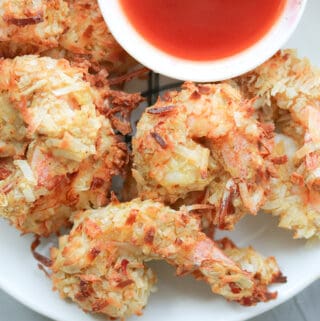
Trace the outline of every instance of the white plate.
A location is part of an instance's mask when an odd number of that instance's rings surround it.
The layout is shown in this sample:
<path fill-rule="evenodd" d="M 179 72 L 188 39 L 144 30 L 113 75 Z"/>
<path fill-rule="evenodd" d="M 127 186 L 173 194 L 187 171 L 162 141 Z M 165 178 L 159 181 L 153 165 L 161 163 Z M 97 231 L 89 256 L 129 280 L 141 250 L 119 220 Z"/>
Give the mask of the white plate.
<path fill-rule="evenodd" d="M 236 321 L 245 320 L 262 313 L 289 299 L 311 283 L 320 276 L 320 244 L 307 244 L 303 241 L 292 240 L 291 234 L 276 227 L 277 220 L 268 215 L 261 214 L 257 218 L 249 217 L 242 221 L 231 237 L 240 245 L 246 245 L 251 244 L 265 255 L 275 255 L 284 273 L 288 278 L 288 283 L 274 287 L 279 293 L 278 299 L 266 304 L 261 304 L 251 308 L 246 308 L 225 301 L 217 296 L 211 294 L 209 287 L 205 284 L 194 280 L 190 277 L 182 278 L 175 278 L 173 269 L 164 264 L 154 264 L 159 276 L 158 292 L 152 295 L 143 316 L 139 318 L 133 317 L 130 321 L 137 320 L 144 321 L 148 320 L 157 321 L 163 320 L 188 321 L 198 320 L 205 321 Z M 56 320 L 63 321 L 92 321 L 97 319 L 91 315 L 83 313 L 76 305 L 59 299 L 58 294 L 51 291 L 51 283 L 37 267 L 37 263 L 30 254 L 31 235 L 20 237 L 18 232 L 1 220 L 0 225 L 0 251 L 1 255 L 0 274 L 0 287 L 22 303 L 34 310 Z M 320 66 L 320 40 L 318 36 L 320 31 L 320 0 L 309 0 L 304 17 L 294 36 L 288 43 L 286 47 L 298 48 L 300 54 L 308 56 L 312 61 Z"/>

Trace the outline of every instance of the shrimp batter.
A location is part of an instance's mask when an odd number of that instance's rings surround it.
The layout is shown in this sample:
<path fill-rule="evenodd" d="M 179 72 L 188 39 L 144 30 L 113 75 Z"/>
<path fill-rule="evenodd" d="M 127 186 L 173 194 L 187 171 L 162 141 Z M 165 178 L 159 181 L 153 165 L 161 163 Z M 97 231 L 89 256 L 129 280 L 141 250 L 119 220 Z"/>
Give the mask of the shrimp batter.
<path fill-rule="evenodd" d="M 271 213 L 275 216 L 279 216 L 279 226 L 294 231 L 294 238 L 310 238 L 314 236 L 320 237 L 320 202 L 319 193 L 310 191 L 303 183 L 301 176 L 297 175 L 295 171 L 296 169 L 294 159 L 295 152 L 297 151 L 297 144 L 293 139 L 285 135 L 277 134 L 276 139 L 277 143 L 275 149 L 275 154 L 280 155 L 285 155 L 288 160 L 285 165 L 277 166 L 277 177 L 272 178 L 271 183 L 271 191 L 267 201 L 262 208 L 266 212 Z"/>
<path fill-rule="evenodd" d="M 273 146 L 273 127 L 256 121 L 253 115 L 253 107 L 250 102 L 243 99 L 238 91 L 228 84 L 210 85 L 195 85 L 191 83 L 186 83 L 180 92 L 170 92 L 153 106 L 147 109 L 137 125 L 137 132 L 133 142 L 134 163 L 133 168 L 133 176 L 137 182 L 139 195 L 144 199 L 151 199 L 163 201 L 170 204 L 182 199 L 182 203 L 188 203 L 189 198 L 194 199 L 194 192 L 201 192 L 201 198 L 200 202 L 211 206 L 210 220 L 220 228 L 229 229 L 246 213 L 256 214 L 260 207 L 265 202 L 269 187 L 270 174 L 273 170 L 273 161 L 278 162 L 269 157 Z"/>
<path fill-rule="evenodd" d="M 262 118 L 275 122 L 277 130 L 285 134 L 277 137 L 278 142 L 275 153 L 279 156 L 287 157 L 288 161 L 284 166 L 278 166 L 276 176 L 272 180 L 272 191 L 264 208 L 268 212 L 280 217 L 280 226 L 294 231 L 295 238 L 308 238 L 320 235 L 320 218 L 319 205 L 320 196 L 319 192 L 320 184 L 320 137 L 319 133 L 320 111 L 320 70 L 312 66 L 307 59 L 299 59 L 294 50 L 284 50 L 278 52 L 275 56 L 251 72 L 234 80 L 246 97 L 255 99 L 254 103 L 256 111 Z"/>
<path fill-rule="evenodd" d="M 136 62 L 122 49 L 111 34 L 103 18 L 96 0 L 52 0 L 48 1 L 40 0 L 22 0 L 16 1 L 0 0 L 0 57 L 12 58 L 18 55 L 33 54 L 40 54 L 54 58 L 66 58 L 70 60 L 86 59 L 99 66 L 107 69 L 108 71 L 118 73 L 124 72 Z"/>
<path fill-rule="evenodd" d="M 259 282 L 264 285 L 268 285 L 274 283 L 286 283 L 286 277 L 284 277 L 280 271 L 277 263 L 274 257 L 270 257 L 266 258 L 254 250 L 251 246 L 246 248 L 238 248 L 231 240 L 227 238 L 223 238 L 222 240 L 218 240 L 217 243 L 226 255 L 240 266 L 242 269 L 252 273 L 254 277 Z"/>
<path fill-rule="evenodd" d="M 86 1 L 88 0 L 67 0 L 70 10 L 69 14 L 66 21 L 68 28 L 62 35 L 59 42 L 60 46 L 67 51 L 66 54 L 69 59 L 74 59 L 76 56 L 85 57 L 94 63 L 102 64 L 104 66 L 110 71 L 122 72 L 135 62 L 122 48 L 116 41 L 109 30 L 102 16 L 100 9 L 96 0 Z"/>
<path fill-rule="evenodd" d="M 241 269 L 239 265 L 226 256 L 213 241 L 200 231 L 199 221 L 184 209 L 176 211 L 152 201 L 141 201 L 137 199 L 127 203 L 118 204 L 114 203 L 105 208 L 77 213 L 75 223 L 69 235 L 61 237 L 59 241 L 59 247 L 51 250 L 52 266 L 52 273 L 51 277 L 55 288 L 63 298 L 69 298 L 76 302 L 86 311 L 105 314 L 116 318 L 127 317 L 133 314 L 141 314 L 152 288 L 156 281 L 156 277 L 152 271 L 143 264 L 151 260 L 163 260 L 176 267 L 178 275 L 192 274 L 198 279 L 207 282 L 214 293 L 222 295 L 229 300 L 233 300 L 245 305 L 252 305 L 262 301 L 267 301 L 276 297 L 276 293 L 268 293 L 265 285 L 278 280 L 281 274 L 276 263 L 270 264 L 269 260 L 252 251 L 251 256 L 256 255 L 259 261 L 269 264 L 269 274 L 275 276 L 268 279 L 263 277 L 262 281 L 254 276 L 260 271 L 254 267 L 250 273 Z"/>
<path fill-rule="evenodd" d="M 17 1 L 7 0 L 0 0 L 0 57 L 13 57 L 17 55 L 36 53 L 52 48 L 57 47 L 61 35 L 67 27 L 66 20 L 69 11 L 66 1 L 60 0 L 53 0 L 49 1 L 39 0 L 21 0 Z"/>
<path fill-rule="evenodd" d="M 301 176 L 304 184 L 313 192 L 319 192 L 320 188 L 320 164 L 319 160 L 320 154 L 320 136 L 319 132 L 320 112 L 320 70 L 311 66 L 310 62 L 306 59 L 299 59 L 293 50 L 284 50 L 279 52 L 268 61 L 253 71 L 235 80 L 247 97 L 256 97 L 255 106 L 256 110 L 261 110 L 265 118 L 268 118 L 275 121 L 278 128 L 285 134 L 293 138 L 297 142 L 298 146 L 294 159 L 296 168 L 295 173 Z"/>
<path fill-rule="evenodd" d="M 58 230 L 69 223 L 71 212 L 78 209 L 86 209 L 106 205 L 112 176 L 119 173 L 127 158 L 125 146 L 114 133 L 108 119 L 99 113 L 99 107 L 107 105 L 101 95 L 104 91 L 99 87 L 99 91 L 84 80 L 87 70 L 73 67 L 65 60 L 56 60 L 49 58 L 40 58 L 36 56 L 24 56 L 13 59 L 0 60 L 0 135 L 0 215 L 5 217 L 17 228 L 24 233 L 30 232 L 46 236 Z"/>

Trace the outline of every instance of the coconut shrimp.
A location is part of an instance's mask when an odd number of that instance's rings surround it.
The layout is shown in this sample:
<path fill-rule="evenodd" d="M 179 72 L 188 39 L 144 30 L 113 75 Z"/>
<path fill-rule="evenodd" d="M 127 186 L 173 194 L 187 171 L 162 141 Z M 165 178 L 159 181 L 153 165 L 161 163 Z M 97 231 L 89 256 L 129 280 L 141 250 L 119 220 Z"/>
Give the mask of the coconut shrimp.
<path fill-rule="evenodd" d="M 281 132 L 293 138 L 299 145 L 294 157 L 295 167 L 295 175 L 300 177 L 299 181 L 306 185 L 312 193 L 319 192 L 320 188 L 320 164 L 319 160 L 320 154 L 320 137 L 319 133 L 320 109 L 320 71 L 311 65 L 307 59 L 299 59 L 293 50 L 284 50 L 278 52 L 274 57 L 253 71 L 235 80 L 247 97 L 255 97 L 255 107 L 258 112 L 262 113 L 263 117 L 267 118 L 276 122 L 276 125 Z"/>
<path fill-rule="evenodd" d="M 265 201 L 268 190 L 270 174 L 273 170 L 273 160 L 269 158 L 273 143 L 273 126 L 260 123 L 252 116 L 253 108 L 250 101 L 243 100 L 238 91 L 227 84 L 209 85 L 195 85 L 191 83 L 186 83 L 181 92 L 169 92 L 164 98 L 145 111 L 137 126 L 137 132 L 133 142 L 133 153 L 134 157 L 133 174 L 136 181 L 139 194 L 143 199 L 155 199 L 170 204 L 180 201 L 187 203 L 190 198 L 195 199 L 193 194 L 200 195 L 200 202 L 211 208 L 210 219 L 213 223 L 221 228 L 228 229 L 233 228 L 235 223 L 246 213 L 256 214 L 260 207 Z"/>
<path fill-rule="evenodd" d="M 225 255 L 213 241 L 200 231 L 199 221 L 183 209 L 176 211 L 150 200 L 144 201 L 136 199 L 128 203 L 114 203 L 105 208 L 77 213 L 74 219 L 75 223 L 69 235 L 61 237 L 59 241 L 59 247 L 51 250 L 51 264 L 53 285 L 63 298 L 70 298 L 86 311 L 105 314 L 112 317 L 126 317 L 132 314 L 141 314 L 152 288 L 156 281 L 156 275 L 143 263 L 152 260 L 163 260 L 176 267 L 178 275 L 193 274 L 196 279 L 205 281 L 209 284 L 213 292 L 222 295 L 229 300 L 233 300 L 245 305 L 251 305 L 274 298 L 276 294 L 267 292 L 266 286 L 257 280 L 252 273 L 243 270 L 233 261 Z M 276 266 L 275 273 L 279 273 Z"/>
<path fill-rule="evenodd" d="M 296 168 L 294 159 L 298 146 L 296 141 L 285 135 L 277 134 L 276 139 L 275 154 L 287 158 L 286 165 L 277 166 L 277 175 L 271 179 L 271 192 L 266 203 L 262 207 L 264 211 L 279 217 L 279 226 L 294 231 L 294 238 L 303 238 L 320 237 L 320 220 L 319 193 L 311 191 L 304 185 L 302 176 L 296 174 Z"/>
<path fill-rule="evenodd" d="M 0 55 L 7 58 L 25 54 L 38 53 L 44 50 L 57 47 L 59 39 L 66 28 L 66 18 L 68 14 L 68 6 L 66 2 L 62 0 L 41 1 L 29 0 L 21 0 L 17 1 L 5 0 L 0 0 Z"/>
<path fill-rule="evenodd" d="M 69 7 L 69 13 L 67 17 L 67 30 L 60 36 L 59 43 L 60 48 L 45 54 L 63 57 L 73 60 L 79 57 L 84 57 L 93 63 L 101 65 L 108 69 L 108 71 L 118 73 L 126 71 L 128 67 L 133 65 L 134 61 L 122 48 L 116 41 L 109 30 L 102 16 L 100 9 L 96 0 L 86 1 L 88 0 L 66 0 Z"/>
<path fill-rule="evenodd" d="M 97 90 L 84 79 L 86 70 L 72 66 L 65 60 L 56 60 L 49 58 L 40 58 L 36 56 L 24 56 L 0 61 L 0 112 L 1 116 L 0 123 L 0 215 L 7 218 L 14 226 L 24 233 L 30 232 L 46 236 L 58 230 L 63 226 L 69 224 L 69 218 L 73 210 L 99 207 L 107 204 L 107 195 L 110 188 L 112 176 L 119 174 L 127 159 L 126 147 L 114 133 L 109 120 L 99 113 L 99 104 L 106 105 L 100 93 L 101 89 Z"/>

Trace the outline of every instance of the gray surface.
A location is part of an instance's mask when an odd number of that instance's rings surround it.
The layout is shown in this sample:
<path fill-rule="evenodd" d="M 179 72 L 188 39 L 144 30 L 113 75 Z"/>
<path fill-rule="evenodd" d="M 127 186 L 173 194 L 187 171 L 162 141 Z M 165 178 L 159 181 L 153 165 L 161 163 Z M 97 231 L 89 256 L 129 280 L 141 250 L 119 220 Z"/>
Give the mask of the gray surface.
<path fill-rule="evenodd" d="M 320 305 L 319 301 L 320 295 L 320 279 L 304 291 L 289 301 L 274 309 L 260 316 L 250 320 L 251 321 L 320 321 Z M 0 290 L 0 321 L 50 321 L 50 320 L 30 310 L 19 303 Z M 74 319 L 69 321 L 75 321 Z"/>

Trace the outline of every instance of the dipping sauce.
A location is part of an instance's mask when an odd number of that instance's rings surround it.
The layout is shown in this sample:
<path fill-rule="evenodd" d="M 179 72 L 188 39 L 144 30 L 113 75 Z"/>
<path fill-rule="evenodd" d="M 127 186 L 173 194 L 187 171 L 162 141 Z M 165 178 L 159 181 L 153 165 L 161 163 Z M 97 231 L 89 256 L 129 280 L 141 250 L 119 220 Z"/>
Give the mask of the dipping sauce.
<path fill-rule="evenodd" d="M 250 47 L 262 38 L 271 28 L 284 10 L 286 0 L 119 0 L 126 15 L 133 26 L 147 41 L 159 49 L 169 54 L 183 59 L 201 61 L 216 60 L 234 55 Z"/>

